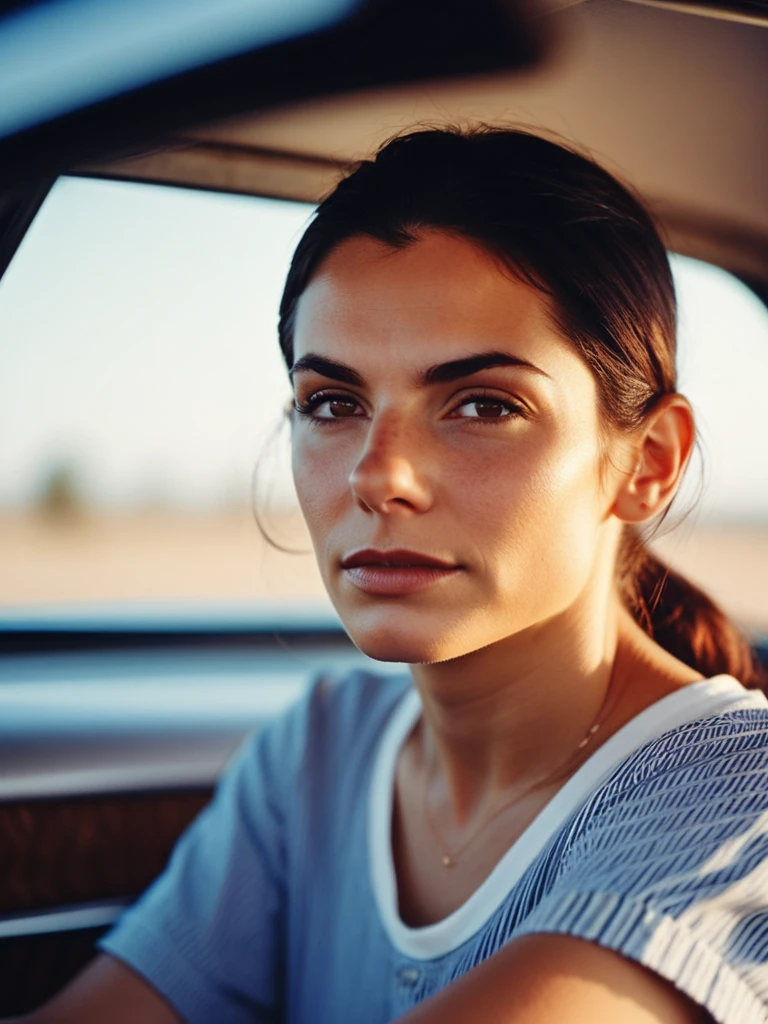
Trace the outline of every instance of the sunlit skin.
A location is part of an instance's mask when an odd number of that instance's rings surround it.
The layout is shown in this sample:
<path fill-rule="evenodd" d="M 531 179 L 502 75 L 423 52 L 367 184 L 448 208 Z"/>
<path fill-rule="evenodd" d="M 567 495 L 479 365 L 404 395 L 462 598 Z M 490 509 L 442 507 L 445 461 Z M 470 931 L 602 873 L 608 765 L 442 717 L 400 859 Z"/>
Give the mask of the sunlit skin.
<path fill-rule="evenodd" d="M 436 810 L 444 796 L 446 837 L 457 837 L 506 792 L 522 789 L 557 766 L 577 745 L 601 708 L 619 645 L 633 655 L 619 658 L 625 697 L 614 718 L 617 724 L 673 687 L 698 677 L 645 639 L 620 609 L 613 579 L 616 547 L 624 521 L 648 518 L 670 500 L 693 440 L 690 413 L 683 399 L 672 401 L 655 425 L 654 447 L 674 449 L 651 481 L 634 473 L 643 457 L 643 438 L 624 436 L 601 421 L 593 374 L 556 327 L 546 295 L 519 280 L 482 249 L 460 237 L 427 231 L 417 243 L 396 251 L 365 237 L 350 239 L 326 259 L 298 302 L 293 379 L 298 412 L 293 422 L 293 465 L 298 494 L 328 591 L 355 643 L 375 659 L 410 662 L 425 706 L 420 748 L 437 766 L 433 786 Z M 341 563 L 351 552 L 366 549 L 408 549 L 438 558 L 457 569 L 416 593 L 384 597 L 361 592 Z M 492 367 L 456 380 L 424 384 L 430 368 L 492 351 L 532 365 Z M 315 356 L 353 370 L 360 383 L 350 384 L 301 365 Z M 632 674 L 643 677 L 640 693 L 630 686 Z"/>
<path fill-rule="evenodd" d="M 293 371 L 297 403 L 303 406 L 319 391 L 337 399 L 294 419 L 294 472 L 325 584 L 351 635 L 367 654 L 383 660 L 435 663 L 460 656 L 521 632 L 567 610 L 582 593 L 601 555 L 612 559 L 619 523 L 609 518 L 610 499 L 601 483 L 601 446 L 594 379 L 585 364 L 552 328 L 543 295 L 503 274 L 493 261 L 466 242 L 435 235 L 414 247 L 389 255 L 376 243 L 362 239 L 349 242 L 331 257 L 299 301 L 295 340 L 296 364 L 312 352 L 354 368 L 364 382 L 357 387 L 335 382 L 318 373 Z M 408 548 L 460 566 L 451 579 L 411 596 L 385 601 L 362 594 L 339 565 L 345 554 L 366 548 Z M 420 379 L 430 367 L 495 350 L 525 360 L 537 368 L 500 366 L 443 384 L 422 385 Z"/>

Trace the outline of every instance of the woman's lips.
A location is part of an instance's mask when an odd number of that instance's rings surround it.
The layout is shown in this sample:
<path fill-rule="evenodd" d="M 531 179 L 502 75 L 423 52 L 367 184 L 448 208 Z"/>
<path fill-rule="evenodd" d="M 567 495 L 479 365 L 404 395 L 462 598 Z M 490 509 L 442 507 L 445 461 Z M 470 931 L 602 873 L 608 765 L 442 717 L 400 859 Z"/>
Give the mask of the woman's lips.
<path fill-rule="evenodd" d="M 347 579 L 358 589 L 373 596 L 399 596 L 414 593 L 427 588 L 459 572 L 461 567 L 420 553 L 399 550 L 386 552 L 364 550 L 349 556 L 342 561 L 342 569 Z"/>
<path fill-rule="evenodd" d="M 395 596 L 413 593 L 426 588 L 439 581 L 453 575 L 459 571 L 458 567 L 449 569 L 418 567 L 403 567 L 375 565 L 347 568 L 343 570 L 350 582 L 359 589 L 369 594 L 379 596 Z"/>

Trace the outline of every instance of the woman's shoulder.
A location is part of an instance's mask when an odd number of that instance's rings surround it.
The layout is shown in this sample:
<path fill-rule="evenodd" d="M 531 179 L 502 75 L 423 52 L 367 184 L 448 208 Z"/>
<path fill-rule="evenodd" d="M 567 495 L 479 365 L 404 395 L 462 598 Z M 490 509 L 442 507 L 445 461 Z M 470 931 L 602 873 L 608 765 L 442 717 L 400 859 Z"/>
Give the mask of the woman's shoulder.
<path fill-rule="evenodd" d="M 271 732 L 282 742 L 290 741 L 301 746 L 308 739 L 308 733 L 325 730 L 344 731 L 355 730 L 368 723 L 380 723 L 386 721 L 400 701 L 413 686 L 408 672 L 377 672 L 362 666 L 345 670 L 321 669 L 309 677 L 294 699 L 290 699 L 277 714 L 270 715 L 252 739 L 265 732 Z"/>
<path fill-rule="evenodd" d="M 323 671 L 310 681 L 304 699 L 310 716 L 330 719 L 339 727 L 357 727 L 360 721 L 373 718 L 386 720 L 399 702 L 412 687 L 411 677 L 405 669 L 399 672 L 375 671 L 369 668 L 354 668 L 347 671 Z"/>
<path fill-rule="evenodd" d="M 704 789 L 713 797 L 738 789 L 737 779 L 758 778 L 765 771 L 768 760 L 768 704 L 762 694 L 744 690 L 742 695 L 720 707 L 705 711 L 687 721 L 682 721 L 650 738 L 618 765 L 612 777 L 603 789 L 602 796 L 609 801 L 620 795 L 629 805 L 655 800 L 664 793 L 674 804 L 684 801 L 691 789 Z"/>
<path fill-rule="evenodd" d="M 768 853 L 768 704 L 759 694 L 755 700 L 745 690 L 745 699 L 659 733 L 624 759 L 584 805 L 571 823 L 568 861 L 571 869 L 589 871 L 593 879 L 601 875 L 603 885 L 624 891 L 664 876 L 698 876 L 700 884 L 708 873 L 708 858 L 722 856 L 722 849 L 747 842 L 753 851 L 758 835 L 763 857 Z M 751 869 L 744 863 L 740 868 L 732 857 L 730 866 L 735 873 Z"/>
<path fill-rule="evenodd" d="M 546 894 L 515 934 L 542 932 L 566 934 L 583 938 L 615 951 L 667 978 L 720 1020 L 763 1020 L 768 998 L 768 704 L 750 699 L 664 731 L 629 755 L 574 816 L 545 859 L 549 882 Z"/>
<path fill-rule="evenodd" d="M 280 766 L 279 774 L 286 782 L 294 771 L 308 770 L 326 775 L 339 768 L 339 758 L 348 767 L 357 756 L 367 757 L 395 710 L 412 687 L 410 676 L 404 672 L 399 674 L 371 671 L 365 667 L 345 671 L 320 671 L 309 681 L 299 697 L 281 712 L 271 718 L 242 746 L 233 766 L 251 771 L 257 763 L 264 767 L 274 762 Z"/>
<path fill-rule="evenodd" d="M 310 682 L 302 698 L 293 710 L 293 716 L 301 721 L 300 745 L 305 748 L 314 744 L 321 744 L 326 754 L 337 744 L 341 744 L 348 750 L 354 745 L 368 746 L 383 729 L 402 700 L 413 687 L 407 671 L 399 674 L 372 671 L 366 668 L 357 668 L 346 672 L 323 672 Z"/>

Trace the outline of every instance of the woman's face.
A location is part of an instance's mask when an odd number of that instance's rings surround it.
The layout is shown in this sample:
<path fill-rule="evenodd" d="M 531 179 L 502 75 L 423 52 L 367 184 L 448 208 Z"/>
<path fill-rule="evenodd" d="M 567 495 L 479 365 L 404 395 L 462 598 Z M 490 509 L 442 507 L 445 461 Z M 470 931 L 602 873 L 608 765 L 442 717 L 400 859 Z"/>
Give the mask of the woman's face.
<path fill-rule="evenodd" d="M 327 590 L 353 640 L 366 654 L 384 661 L 437 662 L 467 654 L 565 612 L 590 584 L 616 531 L 611 512 L 611 487 L 603 470 L 605 437 L 598 420 L 596 385 L 590 370 L 552 324 L 546 296 L 509 275 L 492 256 L 463 238 L 429 230 L 414 244 L 397 251 L 367 237 L 350 238 L 326 259 L 297 303 L 293 381 L 298 412 L 294 414 L 292 441 L 294 479 Z"/>

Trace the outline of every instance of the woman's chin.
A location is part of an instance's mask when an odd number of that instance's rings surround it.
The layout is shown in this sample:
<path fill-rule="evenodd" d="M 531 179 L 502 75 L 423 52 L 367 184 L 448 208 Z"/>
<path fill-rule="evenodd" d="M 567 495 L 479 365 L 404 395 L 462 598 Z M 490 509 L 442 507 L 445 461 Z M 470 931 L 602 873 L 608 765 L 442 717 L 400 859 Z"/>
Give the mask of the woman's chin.
<path fill-rule="evenodd" d="M 432 643 L 420 643 L 416 640 L 399 637 L 395 639 L 364 634 L 360 636 L 349 631 L 353 642 L 359 650 L 369 658 L 381 662 L 408 664 L 424 664 L 447 660 L 452 655 L 446 655 L 439 650 L 439 646 Z"/>
<path fill-rule="evenodd" d="M 475 645 L 467 644 L 467 637 L 455 634 L 462 631 L 448 631 L 427 622 L 420 623 L 417 615 L 411 614 L 397 621 L 401 616 L 389 617 L 384 622 L 380 616 L 359 613 L 345 614 L 340 610 L 340 615 L 351 640 L 363 654 L 375 660 L 383 662 L 413 664 L 428 664 L 450 660 L 467 653 Z"/>

